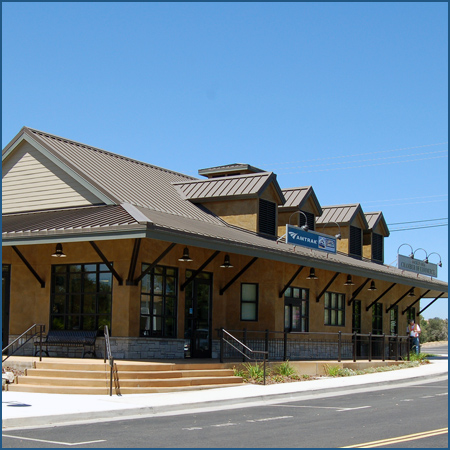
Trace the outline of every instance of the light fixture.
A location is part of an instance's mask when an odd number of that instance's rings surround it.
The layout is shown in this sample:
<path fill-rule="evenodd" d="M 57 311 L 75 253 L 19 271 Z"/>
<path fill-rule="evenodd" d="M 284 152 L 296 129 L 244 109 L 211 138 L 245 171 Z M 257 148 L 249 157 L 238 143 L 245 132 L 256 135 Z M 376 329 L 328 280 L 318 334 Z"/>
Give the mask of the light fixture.
<path fill-rule="evenodd" d="M 415 297 L 414 288 L 413 288 L 409 291 L 408 296 L 411 297 Z"/>
<path fill-rule="evenodd" d="M 410 245 L 406 243 L 400 245 L 397 251 L 397 254 L 399 254 L 399 252 L 400 248 L 404 245 L 408 245 L 411 249 L 411 252 L 409 256 L 410 258 L 414 259 L 414 251 L 411 245 Z"/>
<path fill-rule="evenodd" d="M 318 278 L 315 274 L 315 270 L 314 268 L 310 268 L 310 272 L 308 277 L 305 279 L 318 279 Z"/>
<path fill-rule="evenodd" d="M 188 262 L 192 261 L 189 254 L 189 249 L 186 247 L 185 246 L 182 257 L 177 260 L 183 262 Z"/>
<path fill-rule="evenodd" d="M 339 230 L 339 231 L 335 236 L 336 239 L 341 240 L 342 236 L 341 235 L 341 231 L 340 226 L 337 222 L 331 221 L 332 222 L 327 222 L 323 223 L 323 227 L 321 228 L 325 228 L 329 223 L 333 223 L 337 225 Z"/>
<path fill-rule="evenodd" d="M 429 257 L 433 254 L 437 254 L 439 256 L 440 260 L 438 264 L 439 267 L 442 267 L 442 259 L 440 255 L 436 252 L 433 252 L 429 254 L 425 260 L 426 263 L 428 263 L 428 261 Z"/>
<path fill-rule="evenodd" d="M 224 258 L 224 260 L 223 264 L 219 267 L 224 268 L 232 268 L 233 266 L 230 262 L 230 258 L 228 254 L 226 254 Z"/>
<path fill-rule="evenodd" d="M 59 243 L 55 245 L 57 246 L 56 247 L 55 252 L 50 256 L 55 257 L 66 257 L 66 256 L 63 252 L 62 245 L 63 244 Z"/>
<path fill-rule="evenodd" d="M 295 214 L 299 213 L 304 215 L 305 219 L 305 223 L 304 225 L 300 227 L 303 231 L 309 231 L 309 226 L 307 224 L 307 217 L 305 213 L 303 211 L 299 210 L 300 211 L 295 211 L 294 214 L 293 212 L 289 218 L 289 225 L 290 223 L 291 217 Z"/>
<path fill-rule="evenodd" d="M 413 255 L 411 257 L 413 260 L 415 257 L 415 253 L 419 250 L 423 250 L 426 254 L 426 261 L 428 261 L 428 255 L 425 249 L 421 248 L 417 248 L 419 249 L 414 250 Z"/>
<path fill-rule="evenodd" d="M 352 276 L 350 275 L 349 275 L 347 277 L 346 283 L 345 281 L 344 285 L 349 286 L 355 285 L 354 284 L 352 280 Z"/>
<path fill-rule="evenodd" d="M 377 289 L 375 285 L 375 282 L 372 280 L 369 288 L 367 289 L 370 291 L 378 290 Z"/>

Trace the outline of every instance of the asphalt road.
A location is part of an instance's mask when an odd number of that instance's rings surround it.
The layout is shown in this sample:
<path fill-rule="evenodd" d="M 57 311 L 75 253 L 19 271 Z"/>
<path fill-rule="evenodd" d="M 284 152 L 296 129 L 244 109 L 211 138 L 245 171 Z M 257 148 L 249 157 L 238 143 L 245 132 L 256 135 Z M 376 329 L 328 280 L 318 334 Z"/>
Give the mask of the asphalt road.
<path fill-rule="evenodd" d="M 177 415 L 99 422 L 83 425 L 63 426 L 5 432 L 2 439 L 2 448 L 62 448 L 66 447 L 99 448 L 313 448 L 363 447 L 407 448 L 448 448 L 448 377 L 441 377 L 439 381 L 417 381 L 397 386 L 370 388 L 363 392 L 291 402 L 281 401 L 275 404 L 245 408 L 210 411 L 202 413 L 194 412 Z"/>

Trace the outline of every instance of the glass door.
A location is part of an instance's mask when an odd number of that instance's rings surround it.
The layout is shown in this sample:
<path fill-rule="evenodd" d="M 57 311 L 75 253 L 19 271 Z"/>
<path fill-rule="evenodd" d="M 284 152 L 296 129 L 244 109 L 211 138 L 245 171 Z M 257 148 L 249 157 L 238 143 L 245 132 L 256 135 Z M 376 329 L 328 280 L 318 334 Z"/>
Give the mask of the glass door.
<path fill-rule="evenodd" d="M 10 304 L 10 265 L 2 265 L 2 349 L 8 345 L 9 341 L 9 326 Z"/>
<path fill-rule="evenodd" d="M 196 358 L 211 358 L 211 353 L 212 333 L 211 324 L 212 274 L 206 273 L 201 273 L 186 287 L 185 310 L 185 357 Z M 191 271 L 186 271 L 186 278 L 191 277 Z"/>

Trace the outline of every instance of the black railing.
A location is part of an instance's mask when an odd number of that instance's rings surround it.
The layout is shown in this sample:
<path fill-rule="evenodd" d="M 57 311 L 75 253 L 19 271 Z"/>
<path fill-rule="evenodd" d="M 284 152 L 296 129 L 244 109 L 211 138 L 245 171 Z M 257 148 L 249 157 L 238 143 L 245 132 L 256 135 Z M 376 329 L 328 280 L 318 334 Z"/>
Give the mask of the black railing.
<path fill-rule="evenodd" d="M 108 359 L 110 368 L 110 396 L 112 396 L 112 392 L 113 382 L 114 380 L 114 384 L 116 395 L 120 396 L 120 390 L 119 379 L 118 375 L 117 366 L 112 355 L 110 343 L 108 326 L 106 324 L 104 327 L 105 344 L 104 359 L 104 363 L 106 363 L 106 359 Z"/>
<path fill-rule="evenodd" d="M 265 351 L 271 360 L 335 360 L 339 361 L 344 360 L 380 360 L 384 361 L 388 359 L 397 361 L 405 358 L 409 360 L 410 341 L 408 336 L 390 335 L 382 335 L 338 332 L 332 333 L 308 332 L 279 332 L 267 330 L 261 331 L 244 330 L 227 330 L 243 346 L 251 347 L 255 351 Z M 218 329 L 220 342 L 220 359 L 241 359 L 243 352 L 235 349 L 230 346 L 226 348 L 222 345 L 223 339 Z"/>
<path fill-rule="evenodd" d="M 42 354 L 43 334 L 45 331 L 45 325 L 41 324 L 34 324 L 28 329 L 23 333 L 15 339 L 8 345 L 2 349 L 2 363 L 15 353 L 32 339 L 38 338 L 39 354 L 39 360 L 42 361 Z"/>
<path fill-rule="evenodd" d="M 245 359 L 258 361 L 258 358 L 249 356 L 247 353 L 254 355 L 263 355 L 263 384 L 266 385 L 266 362 L 268 358 L 268 351 L 266 350 L 263 351 L 253 350 L 246 345 L 228 332 L 228 331 L 223 328 L 219 329 L 220 341 L 220 362 L 223 363 L 224 349 L 224 345 L 226 344 L 242 355 L 244 362 Z"/>

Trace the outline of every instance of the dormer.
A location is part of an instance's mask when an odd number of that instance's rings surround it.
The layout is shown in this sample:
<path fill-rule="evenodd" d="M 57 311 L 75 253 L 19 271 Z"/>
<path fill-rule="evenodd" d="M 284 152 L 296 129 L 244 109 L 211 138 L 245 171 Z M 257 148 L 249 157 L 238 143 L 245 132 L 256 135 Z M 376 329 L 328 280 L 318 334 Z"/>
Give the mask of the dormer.
<path fill-rule="evenodd" d="M 229 175 L 218 177 L 212 177 L 206 180 L 195 180 L 173 184 L 180 194 L 182 198 L 196 204 L 200 204 L 229 224 L 255 232 L 275 237 L 277 232 L 277 206 L 284 204 L 285 200 L 274 173 L 270 172 L 263 172 L 259 171 L 240 175 Z M 212 169 L 204 169 L 204 172 Z"/>
<path fill-rule="evenodd" d="M 316 231 L 324 234 L 335 235 L 340 233 L 342 238 L 337 240 L 337 251 L 359 258 L 363 257 L 363 232 L 368 231 L 368 224 L 360 204 L 351 204 L 349 205 L 342 205 L 322 207 L 323 213 L 316 221 Z"/>
<path fill-rule="evenodd" d="M 389 236 L 390 232 L 383 216 L 382 212 L 369 212 L 371 213 L 364 213 L 368 224 L 368 230 L 363 232 L 363 256 L 374 261 L 384 263 L 384 238 Z"/>
<path fill-rule="evenodd" d="M 281 236 L 286 233 L 286 224 L 294 225 L 299 227 L 305 225 L 306 222 L 310 230 L 314 231 L 315 227 L 316 217 L 319 217 L 322 213 L 322 209 L 311 186 L 304 187 L 283 189 L 281 190 L 286 200 L 285 204 L 278 206 L 278 235 Z M 299 211 L 303 212 L 295 214 L 295 213 Z"/>

